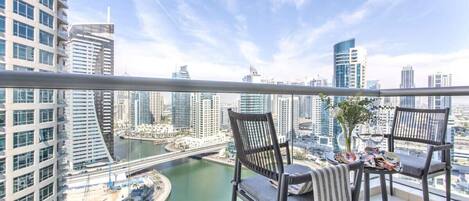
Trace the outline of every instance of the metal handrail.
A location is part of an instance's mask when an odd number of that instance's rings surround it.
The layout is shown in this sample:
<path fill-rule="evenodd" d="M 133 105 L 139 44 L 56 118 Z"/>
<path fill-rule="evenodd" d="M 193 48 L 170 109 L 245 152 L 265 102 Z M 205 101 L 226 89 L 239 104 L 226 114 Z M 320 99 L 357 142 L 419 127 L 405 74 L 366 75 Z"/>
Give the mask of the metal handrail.
<path fill-rule="evenodd" d="M 261 84 L 256 83 L 236 82 L 193 80 L 158 78 L 119 76 L 111 76 L 78 74 L 64 73 L 34 72 L 0 71 L 0 87 L 9 88 L 68 89 L 93 90 L 152 91 L 185 92 L 207 92 L 230 93 L 278 94 L 299 95 L 316 95 L 323 94 L 333 96 L 352 96 L 354 95 L 367 96 L 469 96 L 469 86 L 462 86 L 435 88 L 388 89 L 375 90 L 369 89 L 344 88 L 324 87 L 318 87 L 291 85 Z"/>

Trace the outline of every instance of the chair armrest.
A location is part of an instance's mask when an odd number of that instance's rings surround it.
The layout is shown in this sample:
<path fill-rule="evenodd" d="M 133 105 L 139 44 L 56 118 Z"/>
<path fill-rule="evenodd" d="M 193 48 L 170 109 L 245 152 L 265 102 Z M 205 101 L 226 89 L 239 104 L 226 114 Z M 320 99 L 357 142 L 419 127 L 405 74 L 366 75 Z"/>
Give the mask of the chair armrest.
<path fill-rule="evenodd" d="M 453 144 L 449 143 L 447 143 L 443 145 L 430 145 L 429 148 L 430 148 L 429 151 L 435 151 L 450 150 L 453 146 Z"/>

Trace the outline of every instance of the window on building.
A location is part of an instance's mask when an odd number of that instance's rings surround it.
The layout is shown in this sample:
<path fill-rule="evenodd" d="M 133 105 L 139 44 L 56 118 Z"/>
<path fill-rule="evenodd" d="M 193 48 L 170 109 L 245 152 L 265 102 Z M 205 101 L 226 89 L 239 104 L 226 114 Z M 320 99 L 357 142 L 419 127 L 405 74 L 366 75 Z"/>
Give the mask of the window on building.
<path fill-rule="evenodd" d="M 1 39 L 0 40 L 0 56 L 3 56 L 4 58 L 5 54 L 5 40 Z"/>
<path fill-rule="evenodd" d="M 42 89 L 41 88 L 39 96 L 40 95 L 39 101 L 40 99 L 40 103 L 53 103 L 53 99 L 54 91 L 50 89 Z"/>
<path fill-rule="evenodd" d="M 31 166 L 34 164 L 34 151 L 30 151 L 32 152 L 23 153 L 23 154 L 14 155 L 13 160 L 13 169 L 16 170 Z"/>
<path fill-rule="evenodd" d="M 13 102 L 16 103 L 34 103 L 34 90 L 32 89 L 26 89 L 20 88 L 22 89 L 14 89 L 13 94 Z"/>
<path fill-rule="evenodd" d="M 14 71 L 34 71 L 34 68 L 30 67 L 22 66 L 14 65 L 13 68 Z"/>
<path fill-rule="evenodd" d="M 34 27 L 24 23 L 14 20 L 13 25 L 13 34 L 16 36 L 24 38 L 30 40 L 34 41 Z"/>
<path fill-rule="evenodd" d="M 34 61 L 34 48 L 30 46 L 14 43 L 13 46 L 13 57 L 17 59 L 20 59 L 30 61 Z"/>
<path fill-rule="evenodd" d="M 53 0 L 40 0 L 40 3 L 47 7 L 51 9 L 53 9 Z"/>
<path fill-rule="evenodd" d="M 53 176 L 54 166 L 53 164 L 46 167 L 42 168 L 41 167 L 39 174 L 39 178 L 40 182 L 41 182 Z"/>
<path fill-rule="evenodd" d="M 54 35 L 50 34 L 50 33 L 40 30 L 40 43 L 48 46 L 53 47 L 53 43 Z"/>
<path fill-rule="evenodd" d="M 34 6 L 31 5 L 23 1 L 19 0 L 14 0 L 13 5 L 13 9 L 14 13 L 21 15 L 30 19 L 34 19 Z"/>
<path fill-rule="evenodd" d="M 40 63 L 44 64 L 53 65 L 53 62 L 54 54 L 50 52 L 42 50 L 40 50 Z"/>
<path fill-rule="evenodd" d="M 5 197 L 5 182 L 0 182 L 0 199 L 1 199 Z"/>
<path fill-rule="evenodd" d="M 53 121 L 53 109 L 41 109 L 40 112 L 40 123 Z"/>
<path fill-rule="evenodd" d="M 13 113 L 13 124 L 14 126 L 19 125 L 33 124 L 34 122 L 34 110 L 14 110 Z"/>
<path fill-rule="evenodd" d="M 39 130 L 39 142 L 45 142 L 53 139 L 54 132 L 54 128 L 52 127 L 48 128 L 44 128 Z"/>
<path fill-rule="evenodd" d="M 16 148 L 30 145 L 34 143 L 34 131 L 33 130 L 29 131 L 15 132 L 13 138 L 13 147 Z"/>
<path fill-rule="evenodd" d="M 6 103 L 5 102 L 5 89 L 4 88 L 0 88 L 0 104 Z"/>
<path fill-rule="evenodd" d="M 4 9 L 5 7 L 5 0 L 0 0 L 0 8 Z"/>
<path fill-rule="evenodd" d="M 53 24 L 54 20 L 53 16 L 41 10 L 40 11 L 40 23 L 51 28 L 53 28 Z"/>
<path fill-rule="evenodd" d="M 5 159 L 3 158 L 4 159 L 0 159 L 0 174 L 4 174 L 5 172 Z"/>
<path fill-rule="evenodd" d="M 0 136 L 0 151 L 4 151 L 5 149 L 5 135 L 1 135 L 3 136 Z"/>
<path fill-rule="evenodd" d="M 29 194 L 25 196 L 15 200 L 16 201 L 34 201 L 34 193 L 30 193 L 32 194 Z"/>
<path fill-rule="evenodd" d="M 0 70 L 5 70 L 5 63 L 0 63 Z"/>
<path fill-rule="evenodd" d="M 5 125 L 5 111 L 0 111 L 0 127 L 6 126 Z"/>
<path fill-rule="evenodd" d="M 42 162 L 52 158 L 53 156 L 53 146 L 51 146 L 44 148 L 40 149 L 40 153 L 39 156 L 40 162 Z"/>
<path fill-rule="evenodd" d="M 4 16 L 0 16 L 0 32 L 5 32 L 5 17 Z"/>
<path fill-rule="evenodd" d="M 34 183 L 34 172 L 30 172 L 32 173 L 25 174 L 21 176 L 14 178 L 13 183 L 13 192 L 15 193 L 25 189 L 33 185 Z"/>
<path fill-rule="evenodd" d="M 53 182 L 44 187 L 40 189 L 40 199 L 38 200 L 42 201 L 52 196 L 53 192 L 53 185 L 54 183 Z"/>

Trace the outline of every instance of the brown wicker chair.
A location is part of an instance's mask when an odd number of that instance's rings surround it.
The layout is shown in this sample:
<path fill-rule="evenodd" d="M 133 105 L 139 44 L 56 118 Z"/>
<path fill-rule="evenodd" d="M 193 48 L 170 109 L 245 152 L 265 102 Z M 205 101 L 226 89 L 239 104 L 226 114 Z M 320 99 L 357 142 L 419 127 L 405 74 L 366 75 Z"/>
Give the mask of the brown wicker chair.
<path fill-rule="evenodd" d="M 236 201 L 238 196 L 243 200 L 256 201 L 271 201 L 275 200 L 282 201 L 301 201 L 312 200 L 312 192 L 302 195 L 288 195 L 288 185 L 295 184 L 299 184 L 311 181 L 310 168 L 295 164 L 291 164 L 288 142 L 280 143 L 277 141 L 277 137 L 273 122 L 271 113 L 263 114 L 242 114 L 234 112 L 229 109 L 229 114 L 236 150 L 235 172 L 233 182 L 232 201 Z M 359 193 L 363 168 L 362 162 L 348 166 L 350 170 L 359 170 L 355 172 L 355 188 L 352 188 L 352 200 L 358 200 Z M 241 179 L 241 167 L 242 165 L 259 175 Z M 280 148 L 285 148 L 286 158 L 286 165 L 284 165 Z M 279 185 L 278 189 L 274 188 L 269 182 L 269 180 L 277 181 Z"/>
<path fill-rule="evenodd" d="M 421 157 L 404 154 L 399 153 L 402 169 L 401 174 L 422 180 L 423 200 L 429 201 L 428 178 L 443 174 L 446 174 L 446 199 L 450 201 L 451 191 L 451 169 L 450 150 L 453 146 L 446 142 L 446 133 L 449 111 L 449 109 L 418 109 L 404 108 L 396 107 L 393 125 L 391 133 L 388 137 L 388 150 L 394 153 L 396 140 L 410 142 L 422 143 L 427 145 L 427 153 L 426 157 Z M 441 152 L 441 160 L 433 160 L 434 152 Z M 391 196 L 393 194 L 392 183 L 392 175 L 390 175 Z"/>

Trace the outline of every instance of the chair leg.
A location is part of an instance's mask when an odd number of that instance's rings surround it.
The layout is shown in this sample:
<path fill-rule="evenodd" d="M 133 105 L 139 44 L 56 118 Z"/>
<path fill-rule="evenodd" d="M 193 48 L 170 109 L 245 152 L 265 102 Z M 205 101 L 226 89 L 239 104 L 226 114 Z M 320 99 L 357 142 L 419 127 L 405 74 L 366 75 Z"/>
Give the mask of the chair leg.
<path fill-rule="evenodd" d="M 427 176 L 424 176 L 422 179 L 422 184 L 423 200 L 425 201 L 429 201 L 429 196 L 428 185 L 428 181 Z"/>
<path fill-rule="evenodd" d="M 232 201 L 237 201 L 237 187 L 234 183 L 233 185 L 232 192 Z"/>
<path fill-rule="evenodd" d="M 446 179 L 446 200 L 449 201 L 451 200 L 451 171 L 452 170 L 448 169 L 447 168 L 445 177 Z"/>
<path fill-rule="evenodd" d="M 390 185 L 389 183 L 390 189 L 390 195 L 393 196 L 394 195 L 393 184 L 393 179 L 392 174 L 389 174 L 389 181 Z"/>

